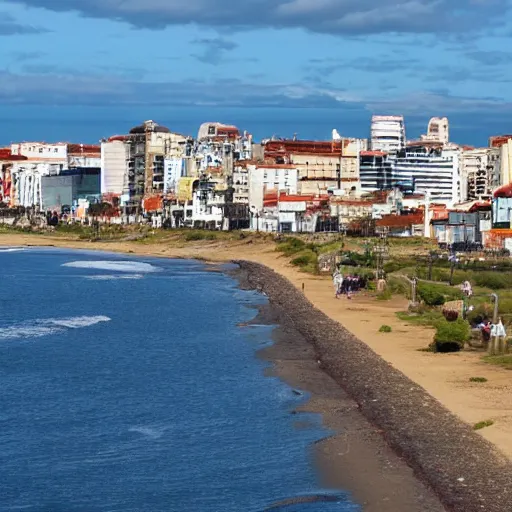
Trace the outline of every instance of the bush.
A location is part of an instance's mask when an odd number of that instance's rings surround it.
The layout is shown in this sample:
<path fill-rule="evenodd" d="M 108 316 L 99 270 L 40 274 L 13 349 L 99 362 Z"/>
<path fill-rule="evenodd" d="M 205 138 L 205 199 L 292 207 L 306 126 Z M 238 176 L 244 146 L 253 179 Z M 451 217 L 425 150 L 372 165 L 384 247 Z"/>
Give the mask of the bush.
<path fill-rule="evenodd" d="M 405 280 L 398 277 L 390 277 L 386 283 L 387 287 L 393 294 L 402 295 L 406 297 L 406 298 L 410 298 L 411 290 L 411 285 Z"/>
<path fill-rule="evenodd" d="M 475 284 L 478 286 L 492 289 L 494 290 L 499 289 L 503 289 L 509 287 L 512 280 L 512 273 L 494 272 L 475 272 L 474 277 Z"/>
<path fill-rule="evenodd" d="M 444 304 L 446 300 L 459 300 L 463 298 L 463 292 L 458 288 L 451 287 L 443 284 L 427 283 L 420 283 L 418 285 L 418 295 L 428 306 L 439 306 Z"/>
<path fill-rule="evenodd" d="M 487 378 L 481 377 L 471 377 L 469 380 L 470 382 L 483 383 L 487 382 L 488 380 Z"/>
<path fill-rule="evenodd" d="M 383 325 L 379 328 L 379 332 L 384 333 L 388 333 L 392 332 L 392 328 L 390 326 L 386 325 Z"/>
<path fill-rule="evenodd" d="M 483 429 L 483 428 L 492 426 L 494 423 L 494 421 L 492 420 L 487 420 L 476 423 L 473 427 L 473 430 L 478 430 Z"/>
<path fill-rule="evenodd" d="M 294 237 L 290 237 L 281 243 L 279 243 L 277 247 L 277 251 L 284 253 L 286 256 L 290 256 L 294 254 L 298 253 L 302 251 L 306 248 L 306 243 L 302 240 Z"/>
<path fill-rule="evenodd" d="M 309 249 L 307 249 L 299 254 L 298 256 L 291 260 L 291 264 L 295 266 L 301 267 L 302 270 L 313 273 L 317 272 L 318 268 L 318 257 L 316 253 Z"/>
<path fill-rule="evenodd" d="M 426 305 L 431 306 L 442 306 L 445 302 L 445 297 L 440 291 L 435 289 L 432 285 L 420 283 L 417 290 L 419 297 L 424 301 Z"/>
<path fill-rule="evenodd" d="M 434 338 L 433 347 L 436 352 L 441 352 L 443 353 L 460 351 L 464 346 L 465 342 L 469 340 L 471 333 L 469 324 L 460 318 L 453 322 L 449 322 L 444 318 L 436 323 L 436 333 Z"/>

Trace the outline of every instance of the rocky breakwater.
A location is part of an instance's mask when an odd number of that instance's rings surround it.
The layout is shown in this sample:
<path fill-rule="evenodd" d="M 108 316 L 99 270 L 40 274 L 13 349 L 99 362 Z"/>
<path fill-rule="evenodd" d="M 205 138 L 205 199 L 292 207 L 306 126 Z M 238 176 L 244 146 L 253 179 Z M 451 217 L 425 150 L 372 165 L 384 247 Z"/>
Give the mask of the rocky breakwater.
<path fill-rule="evenodd" d="M 247 261 L 235 261 L 240 267 L 245 285 L 266 294 L 281 324 L 293 326 L 313 347 L 320 365 L 357 403 L 362 414 L 381 431 L 390 447 L 411 466 L 418 477 L 434 490 L 447 510 L 455 512 L 509 512 L 512 508 L 512 463 L 485 440 L 433 398 L 423 389 L 390 365 L 339 324 L 314 307 L 289 281 L 265 266 Z"/>

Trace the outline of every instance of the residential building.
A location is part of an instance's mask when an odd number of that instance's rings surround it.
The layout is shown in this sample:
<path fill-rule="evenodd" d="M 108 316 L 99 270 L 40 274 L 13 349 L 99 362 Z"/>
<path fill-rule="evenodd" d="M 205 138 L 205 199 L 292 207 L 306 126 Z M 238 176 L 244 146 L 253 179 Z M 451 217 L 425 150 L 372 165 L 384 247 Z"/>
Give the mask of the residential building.
<path fill-rule="evenodd" d="M 461 171 L 461 200 L 490 200 L 492 196 L 492 192 L 493 170 L 494 166 L 491 156 L 491 148 L 463 148 L 461 152 L 461 159 L 460 163 Z"/>
<path fill-rule="evenodd" d="M 120 140 L 114 138 L 101 142 L 100 150 L 101 184 L 101 194 L 113 194 L 119 196 L 123 193 L 128 176 L 129 144 L 124 140 Z"/>
<path fill-rule="evenodd" d="M 296 166 L 284 164 L 250 164 L 247 166 L 248 172 L 248 186 L 249 184 L 248 198 L 249 206 L 257 211 L 262 210 L 264 196 L 269 192 L 283 193 L 294 195 L 298 193 L 298 171 Z"/>
<path fill-rule="evenodd" d="M 382 151 L 370 151 L 360 151 L 360 177 L 361 189 L 363 193 L 372 192 L 379 190 L 387 190 L 393 188 L 393 161 L 388 154 Z"/>
<path fill-rule="evenodd" d="M 239 161 L 235 166 L 233 176 L 233 202 L 241 204 L 249 204 L 249 173 L 247 165 Z"/>
<path fill-rule="evenodd" d="M 503 135 L 501 136 L 495 136 L 490 138 L 489 142 L 489 146 L 499 151 L 499 155 L 497 165 L 495 165 L 494 177 L 492 181 L 494 187 L 502 186 L 512 182 L 512 135 Z"/>
<path fill-rule="evenodd" d="M 22 161 L 26 161 L 27 157 L 17 154 L 12 154 L 11 148 L 0 148 L 0 203 L 7 206 L 14 206 L 12 175 L 13 164 Z"/>
<path fill-rule="evenodd" d="M 373 151 L 381 151 L 389 153 L 395 153 L 401 150 L 405 147 L 406 141 L 405 124 L 403 116 L 386 116 L 372 115 L 371 129 L 370 148 Z"/>
<path fill-rule="evenodd" d="M 68 158 L 68 144 L 64 143 L 27 142 L 23 142 L 21 143 L 13 143 L 11 146 L 11 153 L 14 155 L 19 155 L 27 157 L 27 159 L 39 162 L 51 162 L 62 166 L 62 168 L 67 168 Z"/>
<path fill-rule="evenodd" d="M 264 155 L 265 161 L 272 161 L 277 164 L 294 165 L 298 169 L 299 177 L 299 192 L 303 194 L 311 194 L 315 195 L 324 194 L 330 190 L 344 190 L 348 193 L 353 187 L 359 188 L 359 152 L 366 147 L 366 140 L 358 139 L 340 138 L 339 140 L 327 141 L 285 140 L 269 140 L 264 143 Z"/>
<path fill-rule="evenodd" d="M 413 142 L 396 154 L 393 163 L 393 185 L 414 192 L 425 193 L 429 192 L 432 202 L 448 204 L 454 204 L 460 201 L 460 168 L 459 155 L 460 151 L 457 146 L 447 147 L 439 143 Z"/>
<path fill-rule="evenodd" d="M 137 127 L 132 128 L 128 136 L 114 137 L 108 140 L 123 140 L 129 145 L 127 178 L 123 187 L 123 204 L 140 205 L 144 195 L 163 193 L 164 189 L 165 165 L 165 158 L 181 158 L 187 154 L 188 137 L 172 132 L 166 127 L 158 124 L 150 120 Z"/>
<path fill-rule="evenodd" d="M 427 142 L 438 142 L 442 144 L 448 144 L 449 140 L 449 120 L 445 117 L 432 117 L 429 121 L 426 135 L 421 135 L 420 140 Z"/>
<path fill-rule="evenodd" d="M 68 168 L 96 168 L 101 167 L 101 145 L 81 144 L 68 144 L 67 148 Z"/>

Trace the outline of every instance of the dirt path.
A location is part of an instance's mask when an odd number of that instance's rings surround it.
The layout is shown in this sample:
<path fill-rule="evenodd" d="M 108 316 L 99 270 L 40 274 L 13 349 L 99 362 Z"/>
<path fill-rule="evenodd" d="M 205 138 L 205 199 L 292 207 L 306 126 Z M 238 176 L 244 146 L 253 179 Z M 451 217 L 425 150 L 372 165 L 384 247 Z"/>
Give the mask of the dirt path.
<path fill-rule="evenodd" d="M 490 419 L 494 420 L 494 425 L 478 432 L 493 443 L 512 460 L 512 372 L 480 362 L 481 353 L 435 354 L 419 351 L 432 341 L 433 330 L 427 328 L 407 325 L 395 316 L 396 311 L 404 310 L 407 305 L 406 299 L 396 298 L 388 302 L 378 302 L 362 293 L 351 300 L 334 298 L 332 283 L 329 277 L 318 277 L 301 273 L 276 251 L 273 244 L 253 241 L 200 243 L 179 247 L 157 244 L 129 242 L 101 243 L 81 242 L 31 235 L 10 235 L 0 235 L 0 245 L 51 245 L 83 249 L 94 249 L 166 257 L 201 258 L 213 261 L 226 261 L 234 259 L 244 259 L 264 264 L 284 276 L 300 289 L 304 286 L 304 294 L 315 306 L 333 319 L 339 322 L 393 366 L 422 387 L 437 400 L 467 423 L 471 424 Z M 392 326 L 392 332 L 387 334 L 377 332 L 382 324 Z M 489 380 L 485 383 L 469 383 L 470 377 L 484 377 Z"/>

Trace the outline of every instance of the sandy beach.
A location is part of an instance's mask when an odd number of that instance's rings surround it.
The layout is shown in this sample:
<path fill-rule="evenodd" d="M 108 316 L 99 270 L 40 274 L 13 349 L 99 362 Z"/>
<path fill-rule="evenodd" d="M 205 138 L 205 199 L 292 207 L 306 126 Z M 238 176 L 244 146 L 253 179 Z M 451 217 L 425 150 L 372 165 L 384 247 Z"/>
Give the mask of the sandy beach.
<path fill-rule="evenodd" d="M 2 234 L 0 240 L 2 246 L 48 245 L 91 250 L 103 250 L 164 257 L 199 258 L 215 262 L 238 260 L 260 263 L 273 270 L 293 284 L 297 297 L 306 298 L 312 311 L 325 314 L 325 319 L 334 322 L 326 328 L 334 336 L 335 321 L 347 328 L 343 335 L 345 342 L 359 338 L 367 352 L 343 354 L 351 360 L 342 371 L 331 360 L 329 373 L 349 394 L 348 402 L 354 399 L 371 423 L 382 429 L 387 440 L 395 450 L 404 455 L 409 463 L 442 497 L 449 510 L 473 510 L 504 511 L 509 509 L 508 496 L 499 485 L 511 487 L 504 474 L 510 474 L 509 460 L 512 456 L 511 426 L 510 421 L 511 402 L 508 396 L 511 387 L 508 371 L 481 363 L 479 353 L 466 352 L 448 355 L 434 354 L 418 351 L 428 345 L 434 335 L 431 329 L 407 325 L 396 318 L 395 312 L 406 308 L 406 301 L 398 298 L 384 304 L 362 294 L 350 300 L 334 300 L 330 278 L 303 274 L 289 264 L 287 259 L 276 252 L 272 243 L 250 239 L 233 242 L 190 242 L 180 245 L 132 242 L 90 242 L 66 239 L 61 236 Z M 380 363 L 388 369 L 379 386 L 388 392 L 386 400 L 380 392 L 378 399 L 362 396 L 365 386 L 359 379 L 338 372 L 347 372 L 356 362 L 351 371 L 371 375 Z M 407 414 L 411 407 L 424 411 L 428 402 L 430 417 L 436 407 L 439 415 L 437 438 L 430 432 L 423 440 L 424 446 L 418 445 L 422 435 L 421 428 Z M 389 401 L 396 390 L 388 388 L 393 380 L 389 375 L 405 377 L 406 381 L 395 381 L 396 386 L 410 386 L 409 391 L 402 387 L 402 394 L 412 401 L 405 404 L 400 401 L 390 409 Z M 470 424 L 493 418 L 495 424 L 476 433 L 471 430 Z M 333 338 L 330 345 L 323 346 L 326 361 L 333 356 L 331 352 L 337 343 L 346 348 L 341 341 Z M 502 476 L 489 485 L 488 464 L 497 469 Z M 389 510 L 436 510 L 431 507 L 414 509 L 404 503 Z M 334 404 L 324 397 L 324 407 L 320 407 L 329 424 L 327 412 Z M 464 451 L 481 456 L 480 462 L 464 460 Z M 480 488 L 493 491 L 494 501 L 490 505 Z M 387 334 L 377 332 L 382 324 L 390 325 L 394 332 Z M 488 383 L 469 383 L 469 377 L 487 377 Z M 461 464 L 448 461 L 447 447 L 451 459 L 461 456 Z M 426 466 L 430 463 L 436 467 L 436 474 L 431 474 Z M 463 436 L 463 446 L 456 442 L 456 436 Z M 300 332 L 306 338 L 320 334 Z M 442 447 L 444 455 L 433 457 Z M 377 496 L 371 501 L 374 505 L 380 500 Z M 416 436 L 415 442 L 409 439 L 410 434 Z M 295 303 L 291 311 L 298 313 Z M 394 423 L 402 415 L 401 423 Z M 462 476 L 454 477 L 458 470 Z M 367 439 L 360 447 L 367 446 Z M 358 488 L 353 482 L 350 488 Z M 381 507 L 372 510 L 388 510 Z"/>

